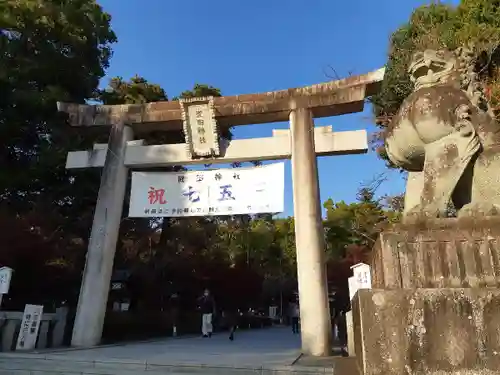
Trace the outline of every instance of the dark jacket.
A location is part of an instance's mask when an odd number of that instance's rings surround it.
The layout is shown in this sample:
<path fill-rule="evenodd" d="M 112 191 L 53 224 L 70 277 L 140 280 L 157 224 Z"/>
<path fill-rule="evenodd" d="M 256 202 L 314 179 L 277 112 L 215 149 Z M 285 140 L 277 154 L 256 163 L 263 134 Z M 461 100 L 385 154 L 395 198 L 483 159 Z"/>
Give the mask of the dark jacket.
<path fill-rule="evenodd" d="M 180 306 L 180 301 L 178 296 L 171 296 L 169 301 L 169 305 L 171 309 L 176 309 L 178 310 Z"/>
<path fill-rule="evenodd" d="M 345 314 L 346 312 L 350 311 L 350 304 L 349 295 L 344 292 L 340 292 L 336 294 L 333 306 L 335 310 L 335 316 L 336 318 L 339 314 L 341 312 Z"/>
<path fill-rule="evenodd" d="M 200 298 L 199 302 L 200 310 L 202 314 L 209 314 L 214 313 L 215 307 L 215 303 L 212 297 L 210 296 L 204 296 Z"/>

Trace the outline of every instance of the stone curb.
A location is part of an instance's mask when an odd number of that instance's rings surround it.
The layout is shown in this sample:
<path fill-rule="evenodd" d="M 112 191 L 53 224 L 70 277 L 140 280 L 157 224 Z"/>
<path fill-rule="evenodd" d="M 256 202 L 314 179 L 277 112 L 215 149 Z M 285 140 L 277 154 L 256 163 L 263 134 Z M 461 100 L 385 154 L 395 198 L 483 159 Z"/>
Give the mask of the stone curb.
<path fill-rule="evenodd" d="M 7 365 L 9 370 L 23 370 L 30 371 L 34 370 L 43 371 L 50 368 L 64 367 L 73 368 L 78 373 L 87 372 L 98 374 L 105 370 L 134 370 L 139 373 L 144 372 L 175 374 L 212 374 L 216 375 L 225 374 L 259 375 L 298 374 L 334 374 L 334 367 L 315 367 L 295 365 L 272 366 L 225 366 L 198 364 L 187 365 L 158 363 L 154 361 L 147 361 L 122 359 L 98 360 L 88 360 L 54 357 L 39 355 L 34 355 L 28 356 L 24 355 L 2 355 L 0 358 L 0 370 L 6 369 L 3 364 Z M 30 364 L 30 361 L 36 362 Z"/>

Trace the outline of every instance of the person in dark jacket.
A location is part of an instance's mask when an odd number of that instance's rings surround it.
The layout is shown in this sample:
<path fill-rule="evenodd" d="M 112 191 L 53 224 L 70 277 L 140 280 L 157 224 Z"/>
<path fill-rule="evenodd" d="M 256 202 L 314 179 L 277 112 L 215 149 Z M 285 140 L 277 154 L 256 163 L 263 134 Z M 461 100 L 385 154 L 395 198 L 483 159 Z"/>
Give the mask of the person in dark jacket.
<path fill-rule="evenodd" d="M 347 329 L 346 314 L 350 309 L 350 302 L 348 294 L 343 291 L 336 294 L 335 299 L 335 321 L 337 326 L 340 345 L 341 347 L 341 352 L 342 356 L 348 356 L 347 345 Z"/>
<path fill-rule="evenodd" d="M 290 316 L 292 324 L 292 331 L 294 334 L 298 334 L 300 332 L 300 328 L 299 324 L 300 320 L 300 308 L 298 299 L 297 299 L 290 304 Z"/>
<path fill-rule="evenodd" d="M 204 295 L 198 300 L 199 304 L 199 308 L 201 312 L 202 316 L 202 333 L 203 337 L 211 337 L 213 332 L 213 326 L 212 322 L 213 320 L 213 316 L 215 312 L 215 302 L 211 295 L 209 290 L 205 288 Z"/>

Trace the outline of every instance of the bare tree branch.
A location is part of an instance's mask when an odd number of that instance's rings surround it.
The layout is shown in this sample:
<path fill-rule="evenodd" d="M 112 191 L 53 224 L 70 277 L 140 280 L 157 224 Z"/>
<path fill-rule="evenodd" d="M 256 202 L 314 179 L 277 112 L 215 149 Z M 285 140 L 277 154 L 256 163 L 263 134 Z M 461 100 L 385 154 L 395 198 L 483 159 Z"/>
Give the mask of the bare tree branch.
<path fill-rule="evenodd" d="M 336 71 L 332 66 L 328 64 L 327 67 L 328 68 L 329 68 L 332 73 L 333 71 L 334 76 L 330 75 L 327 71 L 326 68 L 323 68 L 323 72 L 327 78 L 332 79 L 334 79 L 339 80 L 340 78 Z"/>

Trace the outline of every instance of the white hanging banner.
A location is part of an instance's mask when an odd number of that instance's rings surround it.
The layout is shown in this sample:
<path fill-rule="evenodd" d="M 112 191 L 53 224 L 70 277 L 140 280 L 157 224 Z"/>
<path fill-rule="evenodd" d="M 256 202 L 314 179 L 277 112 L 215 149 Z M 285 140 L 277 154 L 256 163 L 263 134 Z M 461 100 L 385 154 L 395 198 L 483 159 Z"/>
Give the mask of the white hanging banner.
<path fill-rule="evenodd" d="M 284 163 L 276 163 L 258 167 L 222 169 L 206 171 L 195 171 L 166 173 L 156 172 L 132 172 L 132 180 L 129 217 L 177 217 L 200 216 L 232 215 L 266 213 L 279 213 L 284 211 Z"/>
<path fill-rule="evenodd" d="M 16 350 L 34 350 L 37 341 L 38 333 L 42 317 L 43 311 L 43 305 L 33 305 L 27 304 L 24 311 L 23 318 L 16 346 Z"/>

